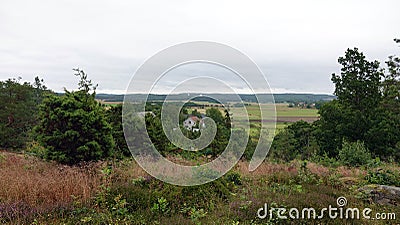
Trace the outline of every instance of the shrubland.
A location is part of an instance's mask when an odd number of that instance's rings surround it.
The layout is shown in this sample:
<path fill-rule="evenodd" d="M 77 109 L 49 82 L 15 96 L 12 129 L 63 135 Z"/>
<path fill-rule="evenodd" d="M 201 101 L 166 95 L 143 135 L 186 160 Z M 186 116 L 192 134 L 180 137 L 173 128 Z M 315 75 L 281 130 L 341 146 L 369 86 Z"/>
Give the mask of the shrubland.
<path fill-rule="evenodd" d="M 247 169 L 259 135 L 259 124 L 252 123 L 250 140 L 241 161 L 228 173 L 219 179 L 204 185 L 189 187 L 180 187 L 164 183 L 151 177 L 130 158 L 130 153 L 125 141 L 122 125 L 122 105 L 112 106 L 102 104 L 95 99 L 96 87 L 82 70 L 74 70 L 79 78 L 78 90 L 57 94 L 47 89 L 38 77 L 33 84 L 11 79 L 0 82 L 0 97 L 3 103 L 0 107 L 0 147 L 6 151 L 0 151 L 0 222 L 15 224 L 222 224 L 291 224 L 300 222 L 291 220 L 262 220 L 256 217 L 256 211 L 266 203 L 276 206 L 293 207 L 314 207 L 318 209 L 334 204 L 338 196 L 345 196 L 353 207 L 369 207 L 376 211 L 395 212 L 400 217 L 399 207 L 377 205 L 369 198 L 358 193 L 357 189 L 368 184 L 378 184 L 399 186 L 400 131 L 400 59 L 395 56 L 388 57 L 387 68 L 382 68 L 379 62 L 367 60 L 363 53 L 356 48 L 348 49 L 338 61 L 342 67 L 340 74 L 332 74 L 337 99 L 318 106 L 319 120 L 313 122 L 297 121 L 283 128 L 276 135 L 267 159 L 256 171 L 250 173 Z M 163 133 L 160 114 L 162 105 L 155 103 L 148 103 L 145 110 L 153 112 L 144 116 L 150 138 L 161 153 L 172 161 L 194 165 L 208 162 L 219 156 L 228 142 L 232 126 L 229 111 L 209 108 L 205 111 L 207 116 L 215 120 L 218 128 L 216 138 L 205 151 L 193 152 L 181 151 L 172 145 Z M 388 221 L 326 220 L 318 221 L 299 221 L 304 223 L 341 224 L 384 224 Z M 189 138 L 196 138 L 196 134 L 185 132 Z"/>

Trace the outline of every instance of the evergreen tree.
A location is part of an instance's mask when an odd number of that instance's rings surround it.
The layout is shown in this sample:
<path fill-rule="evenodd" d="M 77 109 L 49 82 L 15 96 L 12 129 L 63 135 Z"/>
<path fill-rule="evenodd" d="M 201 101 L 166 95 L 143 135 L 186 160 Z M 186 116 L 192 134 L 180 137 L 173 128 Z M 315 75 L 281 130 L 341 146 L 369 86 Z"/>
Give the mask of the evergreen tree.
<path fill-rule="evenodd" d="M 129 149 L 125 140 L 122 123 L 122 104 L 119 104 L 115 106 L 111 106 L 107 111 L 106 109 L 106 114 L 108 121 L 112 128 L 112 135 L 114 139 L 115 143 L 115 150 L 117 155 L 126 156 L 131 156 Z"/>
<path fill-rule="evenodd" d="M 114 148 L 114 142 L 111 131 L 111 125 L 106 121 L 105 110 L 95 99 L 95 90 L 98 85 L 93 85 L 91 81 L 87 79 L 87 75 L 82 70 L 76 69 L 76 75 L 80 77 L 79 86 L 79 90 L 70 92 L 66 90 L 63 96 L 51 95 L 46 98 L 40 106 L 39 117 L 39 123 L 35 128 L 38 140 L 47 150 L 45 157 L 62 163 L 73 164 L 83 161 L 96 160 L 104 157 L 111 156 Z"/>

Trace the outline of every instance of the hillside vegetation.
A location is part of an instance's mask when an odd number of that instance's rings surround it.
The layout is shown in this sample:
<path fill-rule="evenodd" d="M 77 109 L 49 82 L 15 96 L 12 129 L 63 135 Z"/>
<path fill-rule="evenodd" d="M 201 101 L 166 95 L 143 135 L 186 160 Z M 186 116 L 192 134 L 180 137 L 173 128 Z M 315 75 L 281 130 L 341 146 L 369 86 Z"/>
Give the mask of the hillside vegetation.
<path fill-rule="evenodd" d="M 196 139 L 200 134 L 183 126 L 181 122 L 191 116 L 212 118 L 218 128 L 215 137 L 207 147 L 200 151 L 184 151 L 172 144 L 163 131 L 161 120 L 162 101 L 146 101 L 144 114 L 122 115 L 122 104 L 104 104 L 96 99 L 96 87 L 83 70 L 75 69 L 75 74 L 78 78 L 78 90 L 57 94 L 46 88 L 43 80 L 36 78 L 34 83 L 21 83 L 20 79 L 10 79 L 0 82 L 0 192 L 0 222 L 12 224 L 299 224 L 377 224 L 400 223 L 399 199 L 395 197 L 384 202 L 376 201 L 384 193 L 364 190 L 382 185 L 400 187 L 400 57 L 390 56 L 385 68 L 377 61 L 369 61 L 361 51 L 355 48 L 349 49 L 337 60 L 342 67 L 340 73 L 332 74 L 336 99 L 320 102 L 293 102 L 277 105 L 278 129 L 267 158 L 256 171 L 248 172 L 248 166 L 260 136 L 260 114 L 258 106 L 250 100 L 243 105 L 247 108 L 250 119 L 250 138 L 240 162 L 229 172 L 217 180 L 200 186 L 184 187 L 167 184 L 155 179 L 142 170 L 132 158 L 125 140 L 122 119 L 130 122 L 143 121 L 153 144 L 161 154 L 171 161 L 186 165 L 200 165 L 211 161 L 220 156 L 226 147 L 232 133 L 244 132 L 243 128 L 234 126 L 230 110 L 235 104 L 223 107 L 211 101 L 207 107 L 197 104 L 184 106 L 179 114 L 180 128 L 189 139 Z M 313 207 L 318 210 L 335 204 L 338 197 L 346 197 L 349 207 L 371 208 L 374 213 L 388 213 L 398 216 L 389 220 L 323 219 L 282 220 L 275 217 L 263 220 L 257 216 L 257 211 L 267 203 L 272 207 L 301 208 Z M 244 140 L 232 140 L 238 144 Z"/>

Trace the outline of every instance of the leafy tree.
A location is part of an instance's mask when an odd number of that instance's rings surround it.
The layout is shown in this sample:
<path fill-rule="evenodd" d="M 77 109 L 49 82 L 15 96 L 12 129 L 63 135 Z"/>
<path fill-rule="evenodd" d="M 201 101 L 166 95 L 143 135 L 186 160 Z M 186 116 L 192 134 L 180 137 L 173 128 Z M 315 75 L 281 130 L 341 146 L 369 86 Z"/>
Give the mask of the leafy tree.
<path fill-rule="evenodd" d="M 371 125 L 371 129 L 368 131 L 366 140 L 369 148 L 376 154 L 387 157 L 400 158 L 400 58 L 397 56 L 389 56 L 389 60 L 386 62 L 388 70 L 382 83 L 382 87 L 383 97 L 376 115 L 372 118 Z M 400 43 L 400 39 L 395 39 L 395 43 Z"/>
<path fill-rule="evenodd" d="M 332 80 L 335 85 L 335 89 L 334 94 L 337 96 L 340 103 L 350 107 L 355 110 L 359 110 L 363 113 L 367 113 L 373 109 L 376 108 L 381 98 L 381 81 L 384 75 L 379 66 L 379 61 L 367 61 L 363 53 L 356 48 L 347 50 L 344 57 L 339 57 L 338 61 L 342 66 L 341 73 L 340 75 L 332 74 Z"/>
<path fill-rule="evenodd" d="M 119 105 L 113 106 L 106 110 L 106 116 L 109 124 L 111 125 L 112 129 L 112 135 L 114 139 L 115 143 L 115 152 L 117 155 L 126 156 L 131 156 L 129 149 L 125 140 L 122 123 L 122 104 L 117 104 Z"/>
<path fill-rule="evenodd" d="M 287 129 L 293 133 L 295 141 L 295 147 L 301 156 L 302 159 L 306 159 L 310 157 L 315 154 L 317 150 L 315 137 L 314 136 L 314 125 L 307 122 L 301 120 L 290 125 L 289 125 Z"/>
<path fill-rule="evenodd" d="M 322 151 L 332 158 L 338 154 L 337 149 L 341 149 L 342 141 L 345 138 L 352 142 L 359 140 L 365 140 L 368 146 L 367 135 L 372 126 L 371 122 L 377 114 L 382 97 L 381 85 L 384 74 L 377 61 L 368 61 L 362 52 L 356 48 L 347 50 L 344 57 L 339 57 L 338 61 L 342 66 L 340 74 L 332 74 L 332 80 L 335 85 L 335 89 L 334 93 L 338 99 L 323 105 L 319 111 L 321 120 L 316 123 L 317 127 L 316 135 Z"/>
<path fill-rule="evenodd" d="M 206 116 L 212 118 L 218 126 L 219 125 L 226 125 L 225 120 L 221 112 L 218 108 L 213 108 L 213 107 L 206 110 Z"/>
<path fill-rule="evenodd" d="M 343 148 L 342 141 L 345 140 L 352 142 L 362 141 L 365 145 L 374 155 L 386 158 L 391 157 L 400 158 L 400 75 L 400 59 L 394 56 L 390 56 L 387 62 L 388 70 L 386 73 L 379 66 L 379 62 L 366 60 L 364 54 L 360 52 L 356 49 L 348 49 L 344 57 L 340 57 L 338 61 L 342 66 L 340 75 L 332 74 L 332 80 L 335 85 L 335 93 L 339 99 L 323 105 L 319 110 L 320 116 L 320 120 L 316 122 L 317 128 L 315 133 L 322 151 L 326 153 L 331 157 L 337 156 L 339 150 Z M 399 40 L 394 40 L 399 44 Z"/>
<path fill-rule="evenodd" d="M 388 61 L 386 62 L 388 66 L 389 70 L 389 75 L 387 75 L 384 84 L 387 84 L 384 90 L 384 99 L 388 101 L 384 101 L 382 107 L 390 110 L 390 115 L 394 117 L 392 121 L 396 121 L 393 130 L 397 131 L 391 136 L 395 138 L 391 141 L 392 145 L 390 147 L 395 153 L 397 159 L 400 159 L 400 56 L 390 56 Z M 400 39 L 393 39 L 398 44 L 400 44 Z M 391 105 L 391 108 L 386 106 Z M 389 120 L 391 119 L 387 118 Z"/>
<path fill-rule="evenodd" d="M 394 113 L 400 114 L 400 57 L 396 56 L 389 56 L 389 58 L 387 62 L 386 63 L 388 68 L 388 72 L 386 73 L 384 78 L 385 78 L 382 85 L 383 93 L 383 97 L 382 106 Z M 395 43 L 400 43 L 400 39 L 395 39 Z"/>
<path fill-rule="evenodd" d="M 371 121 L 371 127 L 366 134 L 365 143 L 370 150 L 376 155 L 386 159 L 391 158 L 396 159 L 400 159 L 400 115 L 383 106 L 380 106 L 379 110 Z"/>
<path fill-rule="evenodd" d="M 79 90 L 70 92 L 66 90 L 63 96 L 51 95 L 44 99 L 40 106 L 39 117 L 39 123 L 35 128 L 38 140 L 41 145 L 47 149 L 45 156 L 48 159 L 54 160 L 62 163 L 73 164 L 83 161 L 96 160 L 106 157 L 111 156 L 114 148 L 114 142 L 111 131 L 111 125 L 107 122 L 104 109 L 95 99 L 95 91 L 97 86 L 92 84 L 87 78 L 87 76 L 82 70 L 76 69 L 76 76 L 80 76 L 79 86 Z"/>
<path fill-rule="evenodd" d="M 333 157 L 337 156 L 338 152 L 337 150 L 341 148 L 342 141 L 345 136 L 350 141 L 364 140 L 368 131 L 371 127 L 371 117 L 366 117 L 361 111 L 353 109 L 342 104 L 338 100 L 334 100 L 323 105 L 319 110 L 320 120 L 315 122 L 316 130 L 314 131 L 320 146 L 321 154 L 328 154 L 329 157 Z"/>
<path fill-rule="evenodd" d="M 334 93 L 338 98 L 339 103 L 343 106 L 344 117 L 350 119 L 350 123 L 342 124 L 345 130 L 343 134 L 352 141 L 360 140 L 364 140 L 366 132 L 370 129 L 370 121 L 376 112 L 377 109 L 381 100 L 381 81 L 384 75 L 379 66 L 379 61 L 367 61 L 363 53 L 354 48 L 347 50 L 344 57 L 339 57 L 338 61 L 342 66 L 341 73 L 340 75 L 332 74 L 332 80 L 335 85 L 335 91 Z"/>
<path fill-rule="evenodd" d="M 0 81 L 0 103 L 1 101 L 0 110 L 0 147 L 18 149 L 24 148 L 25 144 L 30 138 L 30 132 L 32 128 L 36 123 L 37 106 L 42 100 L 44 93 L 47 92 L 42 79 L 41 81 L 37 76 L 33 85 L 27 82 L 21 83 L 20 78 L 16 79 L 9 79 L 5 81 Z"/>

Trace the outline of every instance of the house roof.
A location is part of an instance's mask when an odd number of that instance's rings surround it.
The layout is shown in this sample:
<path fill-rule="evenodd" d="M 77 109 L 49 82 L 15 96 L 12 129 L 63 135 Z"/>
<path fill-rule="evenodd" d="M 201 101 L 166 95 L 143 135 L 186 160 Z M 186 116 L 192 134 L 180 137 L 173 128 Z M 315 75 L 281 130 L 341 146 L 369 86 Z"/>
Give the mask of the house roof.
<path fill-rule="evenodd" d="M 200 119 L 196 116 L 192 116 L 188 117 L 195 121 L 199 121 Z"/>

